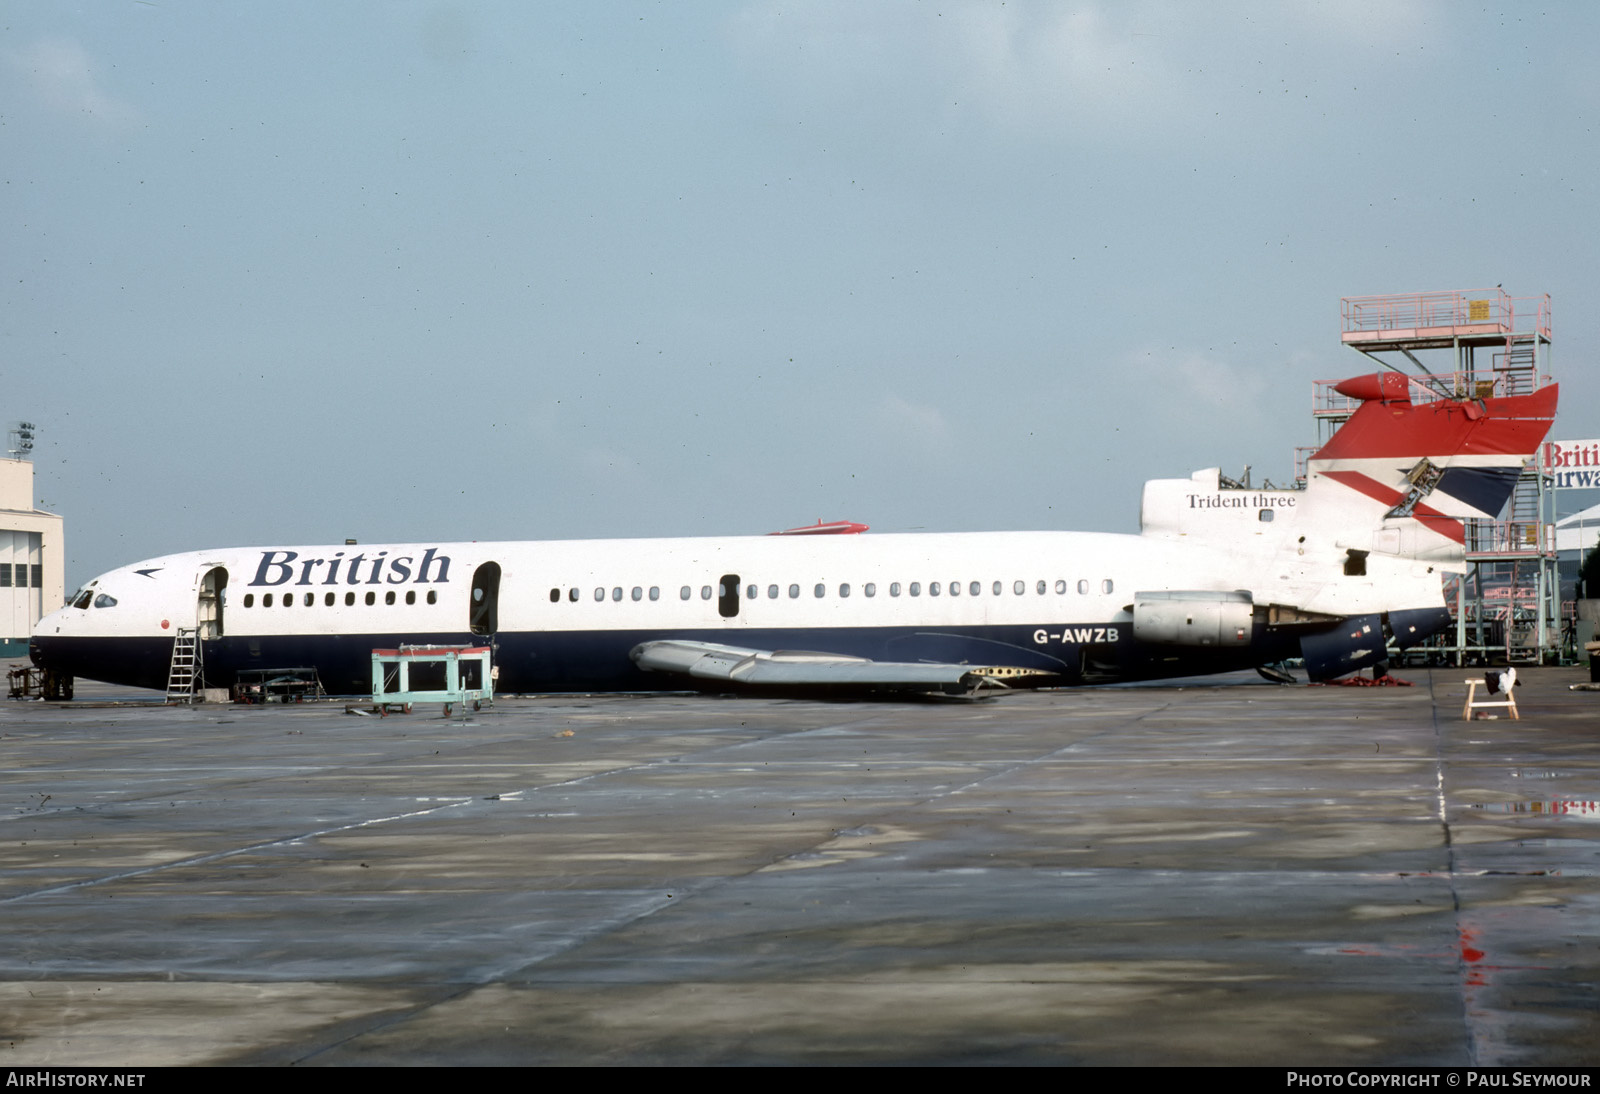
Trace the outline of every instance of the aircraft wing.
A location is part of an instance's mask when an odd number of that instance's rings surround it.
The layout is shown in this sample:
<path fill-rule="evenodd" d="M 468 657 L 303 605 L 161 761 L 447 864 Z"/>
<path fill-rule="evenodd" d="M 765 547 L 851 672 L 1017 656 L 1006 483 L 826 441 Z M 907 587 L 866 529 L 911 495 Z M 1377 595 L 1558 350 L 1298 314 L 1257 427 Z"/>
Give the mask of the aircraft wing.
<path fill-rule="evenodd" d="M 674 639 L 645 642 L 631 649 L 630 656 L 639 667 L 647 671 L 683 674 L 694 678 L 761 687 L 798 688 L 806 687 L 931 692 L 970 694 L 985 688 L 1006 688 L 1005 677 L 1038 676 L 1037 670 L 1000 666 L 978 666 L 948 663 L 876 661 L 839 654 L 804 651 L 768 651 L 690 640 Z"/>

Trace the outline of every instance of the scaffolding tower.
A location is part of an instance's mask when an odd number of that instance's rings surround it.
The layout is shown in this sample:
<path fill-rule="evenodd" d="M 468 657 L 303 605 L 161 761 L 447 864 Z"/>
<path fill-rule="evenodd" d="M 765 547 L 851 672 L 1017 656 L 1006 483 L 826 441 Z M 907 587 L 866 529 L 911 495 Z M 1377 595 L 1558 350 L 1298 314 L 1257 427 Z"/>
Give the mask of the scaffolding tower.
<path fill-rule="evenodd" d="M 1343 298 L 1341 342 L 1411 381 L 1413 400 L 1484 398 L 1528 393 L 1550 383 L 1551 308 L 1549 295 L 1513 298 L 1499 288 Z M 1472 659 L 1540 663 L 1560 657 L 1559 587 L 1555 546 L 1553 479 L 1540 460 L 1531 460 L 1519 479 L 1505 510 L 1495 519 L 1466 520 L 1465 548 L 1468 572 L 1446 589 L 1455 622 L 1454 636 L 1443 636 L 1434 650 L 1462 664 Z M 1354 411 L 1358 402 L 1333 390 L 1337 381 L 1316 381 L 1312 404 L 1321 446 Z M 1303 484 L 1306 460 L 1315 448 L 1296 450 L 1296 479 Z"/>

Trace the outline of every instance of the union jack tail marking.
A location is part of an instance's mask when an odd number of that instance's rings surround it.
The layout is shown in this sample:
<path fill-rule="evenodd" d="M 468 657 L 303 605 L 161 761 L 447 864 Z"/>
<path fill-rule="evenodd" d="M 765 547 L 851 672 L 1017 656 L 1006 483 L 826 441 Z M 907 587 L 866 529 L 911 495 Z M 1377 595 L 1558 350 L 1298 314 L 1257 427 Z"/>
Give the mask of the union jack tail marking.
<path fill-rule="evenodd" d="M 1340 491 L 1346 504 L 1358 497 L 1382 507 L 1381 523 L 1384 528 L 1418 527 L 1459 547 L 1464 544 L 1466 519 L 1497 519 L 1511 495 L 1525 463 L 1537 450 L 1557 413 L 1558 385 L 1549 385 L 1528 394 L 1474 400 L 1440 399 L 1413 403 L 1410 382 L 1399 373 L 1379 374 L 1343 381 L 1335 390 L 1362 401 L 1353 415 L 1310 460 L 1308 492 L 1338 503 L 1330 488 Z M 1406 551 L 1402 554 L 1434 554 L 1434 550 Z"/>

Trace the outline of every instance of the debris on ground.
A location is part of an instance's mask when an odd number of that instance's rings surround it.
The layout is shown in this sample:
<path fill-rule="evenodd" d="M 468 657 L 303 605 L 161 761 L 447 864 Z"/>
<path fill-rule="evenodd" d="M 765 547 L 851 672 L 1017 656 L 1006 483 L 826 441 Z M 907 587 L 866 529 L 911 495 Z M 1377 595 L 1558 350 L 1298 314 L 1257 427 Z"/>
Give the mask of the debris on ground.
<path fill-rule="evenodd" d="M 1385 673 L 1374 678 L 1356 675 L 1329 681 L 1317 681 L 1311 682 L 1310 686 L 1341 686 L 1364 687 L 1387 686 L 1414 686 L 1413 682 Z"/>

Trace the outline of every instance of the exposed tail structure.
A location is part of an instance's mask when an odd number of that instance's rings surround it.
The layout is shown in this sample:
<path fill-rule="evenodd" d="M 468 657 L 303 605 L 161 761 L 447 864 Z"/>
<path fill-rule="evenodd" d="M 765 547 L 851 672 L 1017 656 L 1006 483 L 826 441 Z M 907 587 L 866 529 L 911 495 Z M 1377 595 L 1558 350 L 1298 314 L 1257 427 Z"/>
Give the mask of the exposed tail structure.
<path fill-rule="evenodd" d="M 1510 497 L 1527 459 L 1533 456 L 1552 424 L 1558 401 L 1558 385 L 1548 385 L 1529 394 L 1468 400 L 1442 399 L 1397 373 L 1381 373 L 1343 381 L 1335 390 L 1361 402 L 1356 412 L 1309 461 L 1306 507 L 1338 513 L 1340 547 L 1452 564 L 1464 560 L 1466 519 L 1496 519 Z M 1413 392 L 1428 394 L 1428 401 L 1413 402 Z"/>

